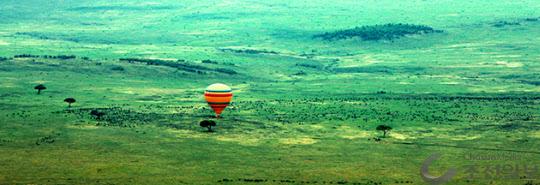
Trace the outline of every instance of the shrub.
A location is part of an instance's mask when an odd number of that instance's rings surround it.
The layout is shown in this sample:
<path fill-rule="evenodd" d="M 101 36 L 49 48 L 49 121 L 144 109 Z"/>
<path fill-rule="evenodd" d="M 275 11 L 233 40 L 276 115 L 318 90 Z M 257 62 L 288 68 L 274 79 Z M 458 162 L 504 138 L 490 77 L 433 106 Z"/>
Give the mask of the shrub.
<path fill-rule="evenodd" d="M 21 54 L 19 55 L 14 55 L 14 58 L 39 58 L 39 56 L 37 55 L 25 54 Z"/>
<path fill-rule="evenodd" d="M 223 73 L 231 75 L 237 74 L 238 73 L 234 70 L 225 68 L 218 68 L 214 70 L 217 72 L 222 73 Z"/>
<path fill-rule="evenodd" d="M 518 22 L 513 22 L 503 21 L 499 21 L 491 25 L 495 26 L 493 27 L 499 27 L 497 28 L 508 26 L 522 25 Z"/>
<path fill-rule="evenodd" d="M 294 75 L 299 76 L 303 76 L 308 74 L 304 71 L 300 71 L 293 74 Z"/>
<path fill-rule="evenodd" d="M 297 63 L 295 66 L 310 68 L 317 69 L 321 67 L 318 65 L 313 64 L 301 63 Z"/>
<path fill-rule="evenodd" d="M 121 66 L 114 66 L 110 68 L 112 69 L 110 70 L 117 71 L 124 71 L 125 69 Z"/>
<path fill-rule="evenodd" d="M 101 119 L 105 114 L 106 113 L 96 110 L 92 110 L 90 113 L 93 117 L 94 115 L 97 120 L 101 120 Z"/>
<path fill-rule="evenodd" d="M 217 63 L 219 62 L 208 59 L 204 59 L 206 60 L 202 60 L 202 63 L 211 64 L 219 64 Z"/>

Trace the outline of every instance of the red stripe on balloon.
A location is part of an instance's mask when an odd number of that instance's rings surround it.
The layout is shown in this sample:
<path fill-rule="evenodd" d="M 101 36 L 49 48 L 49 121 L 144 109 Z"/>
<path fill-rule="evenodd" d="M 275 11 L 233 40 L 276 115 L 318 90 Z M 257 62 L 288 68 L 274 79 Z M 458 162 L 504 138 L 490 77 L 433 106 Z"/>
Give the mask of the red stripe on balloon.
<path fill-rule="evenodd" d="M 205 96 L 214 97 L 227 97 L 232 96 L 232 93 L 227 93 L 223 94 L 219 93 L 221 94 L 215 93 L 205 93 Z"/>

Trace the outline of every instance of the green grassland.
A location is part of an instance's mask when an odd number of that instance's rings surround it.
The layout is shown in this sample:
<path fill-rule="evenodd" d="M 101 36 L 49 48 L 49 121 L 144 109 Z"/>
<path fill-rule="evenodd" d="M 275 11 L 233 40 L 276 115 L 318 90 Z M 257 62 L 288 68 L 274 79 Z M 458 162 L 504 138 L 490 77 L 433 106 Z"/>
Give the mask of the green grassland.
<path fill-rule="evenodd" d="M 443 157 L 430 167 L 433 174 L 441 174 L 450 167 L 458 167 L 458 174 L 448 184 L 540 184 L 539 180 L 522 173 L 511 179 L 481 177 L 468 181 L 465 165 L 539 164 L 540 157 L 540 4 L 534 1 L 341 1 L 337 3 L 326 1 L 162 1 L 158 2 L 122 1 L 25 1 L 0 0 L 0 144 L 0 184 L 425 184 L 420 175 L 421 163 L 433 153 L 441 153 Z M 364 40 L 357 38 L 326 40 L 314 36 L 352 28 L 391 23 L 425 25 L 441 32 L 378 40 Z M 231 85 L 234 95 L 233 102 L 224 112 L 212 134 L 199 127 L 199 121 L 214 118 L 203 97 L 204 87 L 217 82 Z M 504 155 L 516 156 L 512 161 L 473 161 L 463 158 L 468 155 Z M 375 128 L 382 123 L 394 128 L 385 139 Z M 62 100 L 71 96 L 78 101 L 70 108 Z M 42 83 L 48 88 L 38 95 L 33 87 Z M 105 112 L 99 120 L 89 113 L 93 110 Z M 76 58 L 50 57 L 72 55 Z"/>

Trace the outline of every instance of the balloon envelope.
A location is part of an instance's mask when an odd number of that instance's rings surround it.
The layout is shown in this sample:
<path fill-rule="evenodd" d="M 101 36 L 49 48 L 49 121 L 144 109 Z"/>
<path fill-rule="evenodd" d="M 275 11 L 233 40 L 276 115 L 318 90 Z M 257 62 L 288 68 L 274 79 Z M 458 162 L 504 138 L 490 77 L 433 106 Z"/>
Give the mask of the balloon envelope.
<path fill-rule="evenodd" d="M 233 94 L 231 88 L 224 84 L 218 83 L 210 85 L 206 88 L 205 93 L 205 98 L 209 105 L 214 111 L 216 113 L 216 117 L 220 117 L 219 116 L 222 112 L 229 104 L 232 99 Z"/>

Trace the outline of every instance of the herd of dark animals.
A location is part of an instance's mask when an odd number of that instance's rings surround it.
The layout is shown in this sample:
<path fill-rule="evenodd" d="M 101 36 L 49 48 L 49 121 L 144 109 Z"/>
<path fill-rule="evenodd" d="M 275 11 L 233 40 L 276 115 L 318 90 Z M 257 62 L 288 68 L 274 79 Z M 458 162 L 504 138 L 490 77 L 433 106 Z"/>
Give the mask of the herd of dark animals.
<path fill-rule="evenodd" d="M 263 179 L 241 178 L 234 179 L 230 178 L 224 178 L 222 179 L 217 181 L 217 183 L 230 183 L 234 182 L 251 183 L 271 183 L 278 184 L 276 183 L 283 184 L 332 184 L 343 185 L 347 184 L 354 185 L 381 185 L 384 183 L 371 180 L 367 180 L 364 182 L 353 182 L 345 180 L 335 181 L 304 181 L 300 180 L 282 179 Z M 400 181 L 396 181 L 393 183 L 398 184 L 412 184 L 413 182 L 414 181 L 406 180 L 402 180 Z"/>
<path fill-rule="evenodd" d="M 104 117 L 107 113 L 105 112 L 110 112 L 116 115 L 124 115 L 132 119 L 118 119 L 114 117 L 111 117 L 105 120 L 106 121 L 113 124 L 112 125 L 99 123 L 96 125 L 101 126 L 111 126 L 115 123 L 120 123 L 115 125 L 117 126 L 130 127 L 130 125 L 124 122 L 151 122 L 155 119 L 150 119 L 146 118 L 147 115 L 138 114 L 135 112 L 130 110 L 126 110 L 119 108 L 107 108 L 103 109 L 91 109 L 89 114 L 95 119 L 99 121 L 104 121 Z M 208 129 L 207 132 L 215 132 L 212 129 L 213 126 L 216 126 L 216 122 L 213 120 L 202 120 L 199 124 L 200 126 Z M 378 125 L 376 128 L 377 131 L 383 132 L 383 139 L 387 134 L 393 128 L 387 125 Z M 64 99 L 64 102 L 68 103 L 68 112 L 75 112 L 70 109 L 72 104 L 76 102 L 76 99 L 70 97 Z M 34 87 L 34 89 L 38 90 L 38 94 L 41 94 L 41 91 L 47 89 L 43 84 L 40 84 Z M 86 109 L 79 109 L 79 113 L 89 111 Z M 380 141 L 382 138 L 375 138 L 374 137 L 375 141 Z M 151 116 L 156 118 L 157 113 Z M 115 110 L 117 112 L 112 112 L 111 110 Z"/>

